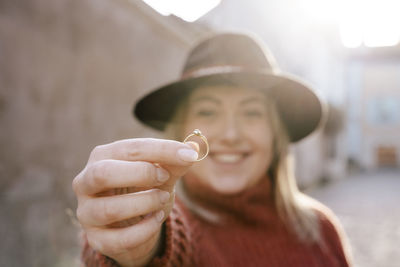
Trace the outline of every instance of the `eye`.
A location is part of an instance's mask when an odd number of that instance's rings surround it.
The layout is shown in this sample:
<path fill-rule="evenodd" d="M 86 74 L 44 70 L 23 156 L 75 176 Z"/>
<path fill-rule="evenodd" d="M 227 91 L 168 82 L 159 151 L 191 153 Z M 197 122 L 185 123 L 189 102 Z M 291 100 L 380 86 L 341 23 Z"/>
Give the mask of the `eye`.
<path fill-rule="evenodd" d="M 196 116 L 203 117 L 210 117 L 216 115 L 216 111 L 215 110 L 207 109 L 201 109 L 196 112 Z"/>
<path fill-rule="evenodd" d="M 245 110 L 244 113 L 245 116 L 248 117 L 254 118 L 263 117 L 264 113 L 260 110 L 256 109 L 252 110 Z"/>

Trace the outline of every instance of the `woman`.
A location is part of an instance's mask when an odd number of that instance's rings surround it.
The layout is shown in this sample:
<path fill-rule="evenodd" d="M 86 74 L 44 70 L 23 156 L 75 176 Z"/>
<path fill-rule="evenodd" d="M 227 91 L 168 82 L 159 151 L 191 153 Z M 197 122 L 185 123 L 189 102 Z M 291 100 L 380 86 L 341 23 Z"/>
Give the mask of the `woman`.
<path fill-rule="evenodd" d="M 319 98 L 303 83 L 279 72 L 269 52 L 249 35 L 228 33 L 215 35 L 199 43 L 189 54 L 181 79 L 154 91 L 140 100 L 133 109 L 136 117 L 147 125 L 165 132 L 167 139 L 137 139 L 123 140 L 97 147 L 92 151 L 87 166 L 74 180 L 73 187 L 78 199 L 77 216 L 83 228 L 85 244 L 82 256 L 85 266 L 346 266 L 350 265 L 344 236 L 333 214 L 326 207 L 297 191 L 288 145 L 305 137 L 318 128 L 323 118 L 324 107 Z M 210 154 L 198 163 L 197 158 L 203 156 L 204 141 L 182 143 L 168 139 L 184 140 L 197 127 L 208 139 Z"/>

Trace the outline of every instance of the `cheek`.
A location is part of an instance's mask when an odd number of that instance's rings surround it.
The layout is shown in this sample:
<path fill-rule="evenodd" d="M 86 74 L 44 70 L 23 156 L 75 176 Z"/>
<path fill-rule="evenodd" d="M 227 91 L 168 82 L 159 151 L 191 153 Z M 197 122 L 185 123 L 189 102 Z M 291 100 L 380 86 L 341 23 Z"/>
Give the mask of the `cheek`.
<path fill-rule="evenodd" d="M 259 145 L 264 151 L 264 153 L 268 154 L 272 154 L 273 148 L 273 139 L 271 135 L 267 133 L 264 135 L 259 137 L 261 141 L 260 140 Z"/>
<path fill-rule="evenodd" d="M 260 165 L 261 165 L 265 168 L 269 168 L 269 166 L 272 160 L 274 147 L 272 134 L 270 128 L 267 126 L 263 127 L 261 127 L 257 129 L 253 129 L 253 131 L 249 131 L 252 135 L 252 141 L 253 145 L 256 150 L 258 155 L 261 155 L 258 159 Z"/>
<path fill-rule="evenodd" d="M 265 150 L 272 151 L 272 147 L 273 139 L 272 132 L 270 126 L 266 123 L 264 123 L 260 122 L 259 124 L 255 124 L 249 125 L 244 126 L 247 130 L 248 135 L 254 145 L 259 146 L 259 148 Z"/>

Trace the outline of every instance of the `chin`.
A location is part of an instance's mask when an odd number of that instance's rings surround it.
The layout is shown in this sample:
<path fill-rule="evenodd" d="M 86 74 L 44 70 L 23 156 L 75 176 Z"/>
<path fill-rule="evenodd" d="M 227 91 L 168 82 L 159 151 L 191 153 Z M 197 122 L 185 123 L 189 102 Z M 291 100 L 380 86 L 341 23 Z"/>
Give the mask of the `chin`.
<path fill-rule="evenodd" d="M 222 178 L 220 177 L 217 179 L 213 180 L 211 184 L 210 185 L 214 191 L 215 191 L 221 194 L 227 195 L 231 195 L 238 194 L 246 190 L 247 186 L 247 185 L 246 181 L 239 181 L 234 177 L 226 177 Z"/>

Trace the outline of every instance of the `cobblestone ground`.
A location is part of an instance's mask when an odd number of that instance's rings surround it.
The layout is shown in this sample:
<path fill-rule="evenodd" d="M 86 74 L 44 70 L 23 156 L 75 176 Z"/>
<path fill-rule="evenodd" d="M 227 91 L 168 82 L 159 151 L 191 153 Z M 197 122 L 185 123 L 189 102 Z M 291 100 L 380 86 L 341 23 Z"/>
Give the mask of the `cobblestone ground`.
<path fill-rule="evenodd" d="M 356 267 L 400 267 L 400 171 L 381 171 L 379 172 L 358 174 L 342 180 L 331 183 L 322 187 L 312 189 L 307 193 L 320 201 L 332 209 L 340 219 L 349 238 Z"/>

